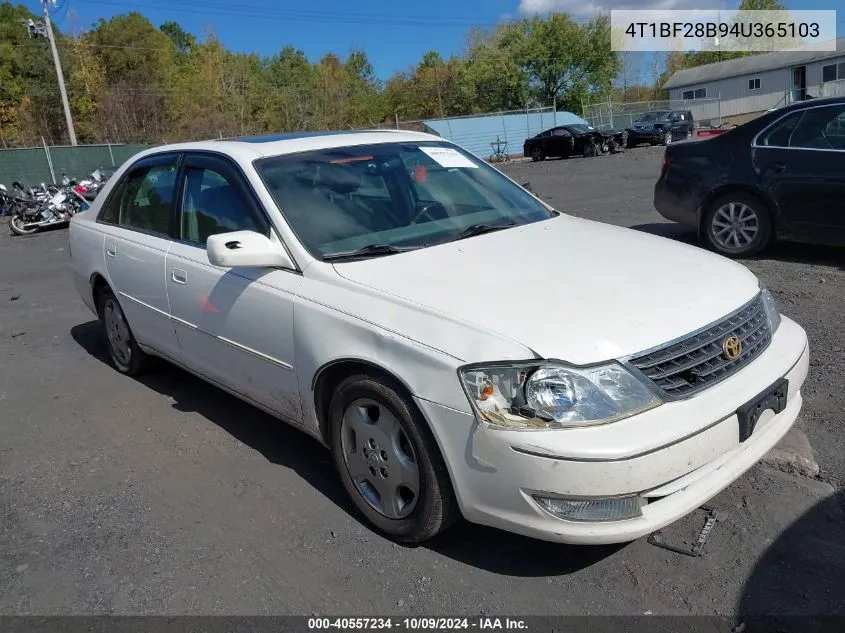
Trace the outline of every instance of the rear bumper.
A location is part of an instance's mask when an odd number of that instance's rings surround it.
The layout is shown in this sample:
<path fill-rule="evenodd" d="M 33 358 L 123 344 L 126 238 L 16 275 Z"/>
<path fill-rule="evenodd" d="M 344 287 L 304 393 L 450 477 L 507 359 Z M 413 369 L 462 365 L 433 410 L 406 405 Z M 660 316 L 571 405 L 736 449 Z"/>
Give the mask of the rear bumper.
<path fill-rule="evenodd" d="M 687 195 L 681 195 L 674 190 L 663 176 L 655 183 L 653 203 L 656 210 L 662 217 L 697 230 L 699 225 L 698 208 L 695 197 Z"/>

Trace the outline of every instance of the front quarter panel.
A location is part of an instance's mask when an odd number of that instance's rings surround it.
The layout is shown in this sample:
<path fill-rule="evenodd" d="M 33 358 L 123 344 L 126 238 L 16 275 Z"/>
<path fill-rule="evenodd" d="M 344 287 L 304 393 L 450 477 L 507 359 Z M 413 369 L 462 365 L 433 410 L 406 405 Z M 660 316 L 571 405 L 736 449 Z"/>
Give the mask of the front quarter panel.
<path fill-rule="evenodd" d="M 305 280 L 303 296 L 297 301 L 294 309 L 295 355 L 305 428 L 318 436 L 320 427 L 315 406 L 314 380 L 321 369 L 340 361 L 361 361 L 390 373 L 406 386 L 411 395 L 468 413 L 471 409 L 457 375 L 458 367 L 471 362 L 513 360 L 524 360 L 535 356 L 531 350 L 514 341 L 473 327 L 422 307 L 358 285 L 349 285 L 330 271 L 327 278 Z"/>

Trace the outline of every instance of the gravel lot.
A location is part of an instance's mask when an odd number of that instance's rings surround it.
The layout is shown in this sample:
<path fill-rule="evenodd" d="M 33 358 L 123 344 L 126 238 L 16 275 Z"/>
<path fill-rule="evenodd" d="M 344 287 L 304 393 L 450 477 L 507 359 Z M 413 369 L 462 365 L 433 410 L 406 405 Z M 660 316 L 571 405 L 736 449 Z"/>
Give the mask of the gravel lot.
<path fill-rule="evenodd" d="M 841 306 L 845 305 L 845 250 L 786 245 L 746 264 L 770 286 L 787 314 L 808 329 L 813 354 L 800 426 L 809 437 L 822 471 L 817 481 L 758 466 L 713 501 L 721 513 L 701 558 L 684 557 L 638 541 L 625 546 L 593 548 L 553 545 L 463 523 L 424 547 L 402 548 L 376 535 L 359 522 L 343 494 L 327 454 L 316 442 L 175 368 L 166 366 L 139 381 L 121 376 L 108 366 L 99 327 L 78 299 L 67 272 L 66 231 L 53 231 L 26 238 L 12 238 L 0 230 L 0 425 L 0 614 L 443 614 L 734 614 L 741 612 L 845 615 L 845 554 L 843 392 Z M 695 238 L 662 221 L 651 206 L 651 192 L 662 154 L 661 148 L 640 148 L 616 156 L 516 164 L 504 168 L 558 208 L 577 215 L 686 240 Z M 666 530 L 667 537 L 690 540 L 703 517 L 691 516 Z"/>

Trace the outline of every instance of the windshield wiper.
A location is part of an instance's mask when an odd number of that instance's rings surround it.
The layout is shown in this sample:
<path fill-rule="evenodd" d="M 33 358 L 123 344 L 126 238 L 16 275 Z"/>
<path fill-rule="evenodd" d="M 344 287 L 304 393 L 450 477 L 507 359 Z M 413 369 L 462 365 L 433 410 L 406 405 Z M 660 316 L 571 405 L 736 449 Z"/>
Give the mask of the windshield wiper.
<path fill-rule="evenodd" d="M 400 247 L 384 244 L 374 243 L 349 251 L 326 254 L 322 256 L 322 261 L 336 261 L 361 258 L 371 256 L 382 256 L 396 254 L 420 248 L 418 246 Z"/>
<path fill-rule="evenodd" d="M 449 240 L 450 241 L 455 241 L 464 239 L 487 233 L 497 231 L 517 225 L 514 221 L 507 221 L 496 224 L 491 224 L 481 223 L 472 225 L 463 230 Z"/>

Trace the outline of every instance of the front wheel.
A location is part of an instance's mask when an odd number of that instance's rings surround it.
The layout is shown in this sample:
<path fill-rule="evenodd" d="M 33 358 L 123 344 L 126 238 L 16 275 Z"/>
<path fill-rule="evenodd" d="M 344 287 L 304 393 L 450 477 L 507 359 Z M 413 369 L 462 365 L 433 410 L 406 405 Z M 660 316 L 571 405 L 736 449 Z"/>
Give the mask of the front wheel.
<path fill-rule="evenodd" d="M 739 257 L 752 255 L 760 252 L 770 243 L 773 231 L 771 216 L 763 203 L 757 198 L 751 195 L 737 192 L 720 197 L 710 207 L 703 219 L 703 230 L 705 239 L 712 249 L 727 257 Z"/>
<path fill-rule="evenodd" d="M 447 469 L 431 432 L 413 402 L 404 395 L 399 387 L 376 375 L 360 374 L 345 379 L 338 387 L 332 399 L 329 411 L 330 439 L 334 461 L 345 489 L 356 507 L 376 529 L 402 543 L 419 543 L 428 540 L 451 525 L 457 515 L 457 508 Z"/>
<path fill-rule="evenodd" d="M 667 146 L 671 144 L 673 140 L 672 133 L 671 131 L 666 131 L 663 137 L 662 141 L 664 146 Z"/>
<path fill-rule="evenodd" d="M 9 220 L 9 227 L 13 234 L 21 236 L 30 235 L 38 231 L 38 227 L 36 226 L 30 228 L 26 228 L 26 223 L 23 217 L 19 215 L 12 215 Z"/>

